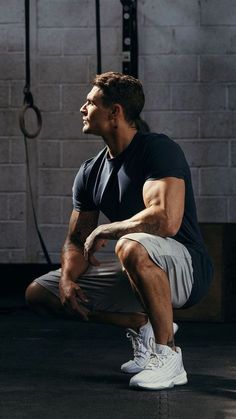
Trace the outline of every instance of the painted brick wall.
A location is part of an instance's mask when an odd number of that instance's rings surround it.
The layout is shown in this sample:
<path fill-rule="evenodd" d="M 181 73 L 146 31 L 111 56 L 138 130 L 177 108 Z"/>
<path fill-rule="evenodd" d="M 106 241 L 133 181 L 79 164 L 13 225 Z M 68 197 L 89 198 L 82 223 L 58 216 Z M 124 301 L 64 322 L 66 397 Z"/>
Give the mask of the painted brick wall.
<path fill-rule="evenodd" d="M 139 76 L 143 82 L 146 95 L 146 105 L 143 115 L 153 131 L 166 132 L 182 146 L 191 167 L 200 222 L 236 222 L 236 54 L 236 0 L 138 0 L 139 49 Z M 34 197 L 41 231 L 54 262 L 58 262 L 61 245 L 65 237 L 71 206 L 71 187 L 75 173 L 83 160 L 95 154 L 103 145 L 101 139 L 82 135 L 79 109 L 89 88 L 89 82 L 96 72 L 95 0 L 31 0 L 31 48 L 32 90 L 35 101 L 42 111 L 43 128 L 37 140 L 29 140 L 29 147 Z M 24 72 L 24 0 L 10 0 L 0 3 L 0 262 L 4 263 L 44 261 L 38 242 L 33 223 L 28 191 L 23 140 L 18 127 L 18 113 L 23 100 Z M 119 0 L 100 0 L 102 33 L 102 71 L 111 70 L 121 71 L 122 17 L 122 8 Z"/>

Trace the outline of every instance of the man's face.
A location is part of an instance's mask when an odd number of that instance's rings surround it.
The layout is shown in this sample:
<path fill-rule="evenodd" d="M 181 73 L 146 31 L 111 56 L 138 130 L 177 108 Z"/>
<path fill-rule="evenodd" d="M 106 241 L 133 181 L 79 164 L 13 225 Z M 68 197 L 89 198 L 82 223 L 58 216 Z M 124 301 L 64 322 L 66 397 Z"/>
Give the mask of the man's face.
<path fill-rule="evenodd" d="M 110 119 L 111 109 L 103 106 L 102 99 L 103 92 L 95 85 L 89 93 L 88 92 L 86 103 L 81 107 L 80 111 L 83 117 L 83 132 L 102 136 L 106 133 L 110 126 Z"/>

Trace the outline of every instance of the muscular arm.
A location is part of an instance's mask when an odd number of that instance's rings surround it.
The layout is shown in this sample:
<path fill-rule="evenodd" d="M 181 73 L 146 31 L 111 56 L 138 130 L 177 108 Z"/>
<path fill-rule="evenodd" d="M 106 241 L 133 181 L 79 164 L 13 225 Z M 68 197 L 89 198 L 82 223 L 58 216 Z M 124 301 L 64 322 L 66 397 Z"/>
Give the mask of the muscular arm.
<path fill-rule="evenodd" d="M 61 302 L 67 313 L 74 315 L 80 315 L 84 320 L 88 320 L 88 311 L 79 303 L 88 302 L 88 299 L 79 286 L 79 284 L 75 282 L 77 278 L 85 272 L 88 266 L 88 262 L 84 259 L 84 243 L 88 235 L 96 228 L 98 219 L 98 212 L 78 212 L 73 210 L 70 221 L 68 234 L 62 249 L 61 261 L 62 265 L 62 271 L 59 286 Z"/>
<path fill-rule="evenodd" d="M 96 228 L 87 239 L 85 243 L 85 256 L 94 264 L 94 258 L 92 255 L 99 247 L 99 240 L 104 239 L 118 239 L 126 234 L 138 232 L 144 232 L 161 236 L 162 237 L 172 237 L 177 233 L 181 225 L 184 211 L 185 191 L 185 185 L 184 180 L 172 177 L 169 177 L 158 180 L 154 180 L 146 181 L 143 188 L 143 195 L 144 203 L 146 208 L 129 219 L 123 221 L 102 225 Z"/>
<path fill-rule="evenodd" d="M 88 266 L 88 262 L 84 259 L 84 243 L 86 239 L 90 234 L 97 226 L 98 218 L 98 212 L 78 212 L 73 209 L 70 220 L 68 233 L 64 244 L 62 250 L 61 259 L 62 269 L 62 273 L 61 280 L 65 279 L 69 279 L 75 281 L 79 276 L 85 272 Z"/>

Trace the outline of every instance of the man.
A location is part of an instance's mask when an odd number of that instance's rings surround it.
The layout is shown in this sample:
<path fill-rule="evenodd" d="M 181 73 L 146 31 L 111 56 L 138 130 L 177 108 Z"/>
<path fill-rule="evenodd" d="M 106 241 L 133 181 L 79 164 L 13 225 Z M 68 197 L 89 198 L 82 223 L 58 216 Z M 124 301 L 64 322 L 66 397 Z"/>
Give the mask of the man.
<path fill-rule="evenodd" d="M 107 145 L 98 155 L 84 162 L 76 176 L 73 188 L 73 209 L 70 221 L 68 234 L 62 250 L 62 271 L 51 272 L 36 280 L 27 288 L 26 297 L 28 303 L 39 311 L 49 310 L 54 312 L 77 316 L 86 321 L 97 321 L 119 325 L 127 328 L 127 336 L 131 339 L 135 357 L 121 366 L 123 372 L 136 374 L 130 379 L 130 386 L 149 389 L 163 389 L 187 383 L 187 375 L 183 365 L 181 349 L 174 344 L 174 335 L 178 327 L 173 322 L 173 307 L 191 306 L 200 300 L 206 292 L 212 276 L 212 266 L 199 231 L 189 168 L 182 151 L 176 143 L 163 134 L 141 133 L 137 131 L 137 123 L 144 105 L 144 95 L 140 81 L 130 76 L 112 72 L 97 75 L 81 111 L 83 119 L 83 132 L 101 136 Z M 115 259 L 110 257 L 101 263 L 94 254 L 105 246 L 109 240 L 116 240 Z M 110 223 L 97 226 L 100 210 L 108 217 Z"/>

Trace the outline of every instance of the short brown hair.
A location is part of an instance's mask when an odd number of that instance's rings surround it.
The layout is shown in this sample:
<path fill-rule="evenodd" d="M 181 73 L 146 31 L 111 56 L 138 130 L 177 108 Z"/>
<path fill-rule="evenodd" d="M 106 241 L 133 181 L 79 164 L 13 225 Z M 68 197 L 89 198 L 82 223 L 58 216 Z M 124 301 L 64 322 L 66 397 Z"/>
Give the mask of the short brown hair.
<path fill-rule="evenodd" d="M 129 122 L 134 122 L 139 116 L 144 106 L 145 100 L 142 84 L 140 81 L 132 76 L 123 74 L 118 72 L 108 72 L 97 75 L 93 81 L 93 85 L 96 86 L 102 90 L 104 96 L 102 98 L 104 106 L 110 106 L 113 104 L 117 103 L 121 105 L 123 109 L 125 118 Z"/>

